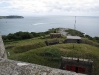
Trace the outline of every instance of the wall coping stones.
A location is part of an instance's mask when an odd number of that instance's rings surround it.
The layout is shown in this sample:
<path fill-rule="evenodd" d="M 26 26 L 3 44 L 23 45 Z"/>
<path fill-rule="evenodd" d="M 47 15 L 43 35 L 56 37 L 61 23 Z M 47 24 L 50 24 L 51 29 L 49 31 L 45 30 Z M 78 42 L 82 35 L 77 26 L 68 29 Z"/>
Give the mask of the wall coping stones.
<path fill-rule="evenodd" d="M 28 63 L 24 62 L 17 61 L 6 59 L 7 60 L 4 59 L 0 61 L 0 75 L 84 75 L 86 74 L 82 74 L 68 71 L 64 70 L 57 69 L 48 67 L 35 64 Z"/>

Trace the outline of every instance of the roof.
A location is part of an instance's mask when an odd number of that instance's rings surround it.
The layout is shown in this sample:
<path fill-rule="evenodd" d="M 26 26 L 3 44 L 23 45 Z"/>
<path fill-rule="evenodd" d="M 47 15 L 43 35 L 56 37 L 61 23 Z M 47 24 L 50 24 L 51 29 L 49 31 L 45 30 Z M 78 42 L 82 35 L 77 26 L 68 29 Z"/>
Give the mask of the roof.
<path fill-rule="evenodd" d="M 65 61 L 66 60 L 70 61 L 68 60 L 72 60 L 77 61 L 79 59 L 80 62 L 84 61 L 82 62 L 88 62 L 92 63 L 94 62 L 90 59 L 84 59 L 71 57 L 63 57 L 61 58 Z"/>
<path fill-rule="evenodd" d="M 81 39 L 81 37 L 77 36 L 67 36 L 67 39 Z"/>
<path fill-rule="evenodd" d="M 53 35 L 61 34 L 62 33 L 49 33 Z"/>

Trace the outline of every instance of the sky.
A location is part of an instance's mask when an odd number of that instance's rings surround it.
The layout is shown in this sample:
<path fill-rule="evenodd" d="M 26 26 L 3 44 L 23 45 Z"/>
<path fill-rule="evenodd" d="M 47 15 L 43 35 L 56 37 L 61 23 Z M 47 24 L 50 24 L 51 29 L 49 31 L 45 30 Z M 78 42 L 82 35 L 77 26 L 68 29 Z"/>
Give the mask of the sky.
<path fill-rule="evenodd" d="M 99 0 L 0 0 L 0 16 L 9 15 L 15 15 L 30 16 L 35 16 L 50 15 L 59 15 L 74 16 L 99 16 Z"/>

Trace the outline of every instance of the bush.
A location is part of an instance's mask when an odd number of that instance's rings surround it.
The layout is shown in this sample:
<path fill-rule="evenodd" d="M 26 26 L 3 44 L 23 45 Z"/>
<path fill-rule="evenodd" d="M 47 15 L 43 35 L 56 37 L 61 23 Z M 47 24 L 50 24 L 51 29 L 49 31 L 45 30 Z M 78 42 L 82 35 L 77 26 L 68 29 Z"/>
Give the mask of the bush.
<path fill-rule="evenodd" d="M 85 38 L 83 40 L 82 38 L 82 43 L 88 44 L 94 46 L 99 47 L 99 43 L 89 40 Z"/>
<path fill-rule="evenodd" d="M 56 57 L 60 56 L 60 52 L 59 49 L 55 48 L 49 48 L 49 49 L 45 51 L 45 55 L 47 56 L 51 56 L 54 57 L 52 56 Z"/>
<path fill-rule="evenodd" d="M 45 50 L 45 53 L 44 53 L 48 60 L 53 61 L 60 61 L 61 57 L 61 51 L 59 49 L 55 48 L 47 48 L 49 49 Z"/>
<path fill-rule="evenodd" d="M 85 35 L 85 38 L 89 38 L 87 39 L 92 40 L 94 39 L 90 36 L 88 35 Z"/>
<path fill-rule="evenodd" d="M 64 31 L 68 32 L 68 34 L 71 34 L 73 36 L 77 36 L 84 37 L 83 33 L 84 35 L 84 33 L 81 32 L 76 30 L 70 29 Z"/>
<path fill-rule="evenodd" d="M 31 44 L 18 46 L 13 48 L 13 51 L 16 53 L 20 53 L 28 51 L 32 49 L 34 49 L 46 46 L 45 43 L 39 42 L 40 43 Z"/>

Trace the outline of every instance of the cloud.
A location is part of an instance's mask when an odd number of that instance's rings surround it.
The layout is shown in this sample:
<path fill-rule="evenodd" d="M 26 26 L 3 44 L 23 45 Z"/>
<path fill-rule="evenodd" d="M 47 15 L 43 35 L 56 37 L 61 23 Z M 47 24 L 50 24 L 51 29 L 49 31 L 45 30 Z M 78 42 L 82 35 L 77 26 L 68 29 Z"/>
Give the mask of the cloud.
<path fill-rule="evenodd" d="M 86 12 L 90 13 L 94 12 L 99 13 L 99 0 L 1 0 L 0 3 L 0 11 L 5 10 L 5 14 L 6 12 L 13 13 L 17 13 L 15 12 L 22 14 L 26 14 L 26 15 L 35 13 L 36 14 L 40 14 L 38 13 L 45 14 L 55 13 L 59 14 L 57 13 L 61 14 L 63 11 L 63 13 L 68 12 L 68 13 L 71 12 L 73 13 L 78 12 L 86 13 Z"/>

